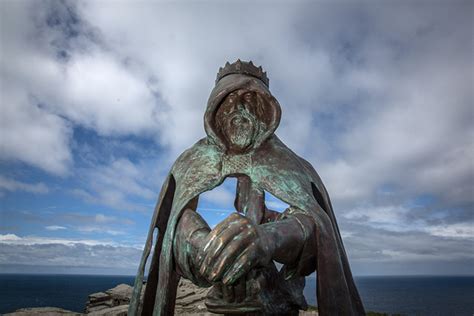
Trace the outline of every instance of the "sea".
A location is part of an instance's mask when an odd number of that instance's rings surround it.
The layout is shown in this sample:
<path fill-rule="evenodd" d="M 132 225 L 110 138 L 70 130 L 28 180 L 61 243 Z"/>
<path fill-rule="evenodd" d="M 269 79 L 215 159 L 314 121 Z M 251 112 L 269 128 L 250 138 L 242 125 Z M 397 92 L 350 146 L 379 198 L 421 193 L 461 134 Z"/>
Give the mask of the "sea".
<path fill-rule="evenodd" d="M 354 278 L 367 311 L 373 311 L 390 315 L 394 314 L 407 315 L 426 315 L 433 316 L 440 315 L 469 316 L 474 315 L 474 276 L 360 276 Z M 109 289 L 121 283 L 133 285 L 134 276 L 66 275 L 60 275 L 0 274 L 0 314 L 11 312 L 20 308 L 31 307 L 52 306 L 83 313 L 86 300 L 89 294 Z M 316 305 L 315 290 L 315 278 L 308 277 L 306 281 L 305 296 L 309 304 Z"/>

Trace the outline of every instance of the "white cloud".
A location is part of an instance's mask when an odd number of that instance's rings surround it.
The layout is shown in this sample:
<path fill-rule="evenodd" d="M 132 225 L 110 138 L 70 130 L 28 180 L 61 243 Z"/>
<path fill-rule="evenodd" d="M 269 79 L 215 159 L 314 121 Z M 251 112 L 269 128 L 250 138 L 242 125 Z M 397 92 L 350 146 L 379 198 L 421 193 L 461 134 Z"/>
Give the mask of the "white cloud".
<path fill-rule="evenodd" d="M 293 22 L 299 18 L 296 7 L 277 5 L 270 7 L 258 3 L 250 7 L 228 4 L 228 6 L 216 6 L 209 3 L 200 4 L 199 11 L 201 16 L 195 14 L 198 8 L 194 6 L 174 5 L 146 2 L 138 6 L 128 5 L 123 3 L 114 7 L 118 15 L 110 16 L 108 6 L 103 3 L 88 2 L 80 7 L 80 12 L 88 22 L 102 30 L 106 42 L 121 56 L 131 57 L 156 77 L 156 87 L 166 105 L 160 113 L 160 140 L 163 144 L 171 146 L 171 153 L 175 155 L 204 135 L 202 119 L 208 96 L 213 84 L 217 69 L 227 61 L 232 61 L 238 58 L 254 60 L 257 64 L 261 63 L 269 72 L 272 85 L 282 92 L 284 101 L 290 101 L 297 104 L 282 104 L 290 107 L 294 106 L 303 107 L 307 113 L 308 101 L 314 98 L 299 84 L 304 81 L 315 82 L 318 76 L 332 77 L 327 52 L 314 52 L 302 43 L 294 40 Z M 293 144 L 299 144 L 302 138 L 309 139 L 308 130 L 302 130 Z M 329 82 L 319 84 L 316 90 L 313 84 L 311 92 L 324 90 Z M 229 20 L 242 20 L 242 23 L 228 23 Z M 148 36 L 148 29 L 153 29 L 153 37 Z M 285 120 L 295 121 L 290 114 Z M 304 120 L 309 124 L 308 117 L 303 115 Z M 304 126 L 300 119 L 298 126 Z M 202 23 L 204 14 L 206 23 Z M 140 23 L 136 23 L 139 16 Z"/>
<path fill-rule="evenodd" d="M 5 79 L 28 83 L 8 100 L 33 95 L 43 106 L 37 110 L 58 122 L 47 126 L 59 155 L 43 155 L 43 145 L 27 155 L 28 145 L 14 140 L 3 153 L 61 174 L 71 160 L 68 144 L 70 128 L 63 119 L 93 129 L 102 135 L 156 135 L 162 145 L 172 146 L 168 156 L 172 158 L 203 135 L 202 114 L 217 68 L 226 61 L 236 58 L 253 59 L 268 70 L 273 91 L 282 103 L 283 119 L 279 134 L 293 149 L 316 162 L 337 200 L 350 201 L 369 197 L 383 181 L 412 184 L 411 189 L 424 188 L 430 193 L 448 195 L 446 199 L 469 199 L 468 183 L 472 177 L 472 166 L 466 156 L 472 156 L 472 142 L 467 141 L 474 133 L 470 125 L 472 97 L 469 46 L 463 42 L 470 40 L 467 30 L 469 21 L 456 6 L 444 6 L 449 14 L 459 15 L 460 26 L 438 18 L 445 15 L 440 7 L 427 10 L 422 6 L 365 5 L 360 9 L 351 5 L 307 4 L 289 7 L 282 4 L 271 8 L 259 3 L 251 8 L 230 4 L 223 6 L 206 5 L 200 9 L 206 21 L 194 14 L 195 7 L 145 2 L 138 6 L 122 3 L 114 3 L 114 16 L 110 16 L 108 3 L 87 2 L 79 4 L 77 22 L 71 23 L 66 8 L 71 3 L 39 6 L 34 26 L 26 24 L 14 29 L 17 34 L 6 37 L 6 54 L 13 61 L 6 66 Z M 331 116 L 332 128 L 343 127 L 330 133 L 314 123 L 314 117 L 322 114 Z M 15 127 L 10 128 L 12 135 L 29 125 L 27 121 L 10 120 Z M 31 43 L 39 49 L 29 49 L 24 39 L 36 31 L 39 40 Z M 102 192 L 110 204 L 121 199 L 112 192 Z M 44 23 L 53 11 L 60 23 L 52 26 Z M 42 68 L 33 73 L 25 66 L 25 60 Z M 68 54 L 67 61 L 56 57 L 60 48 Z M 337 23 L 341 18 L 354 27 L 350 30 Z M 227 23 L 232 17 L 240 19 L 243 23 Z M 68 28 L 73 28 L 78 36 L 68 36 Z M 366 24 L 360 23 L 359 14 L 365 14 Z M 400 24 L 394 16 L 403 16 L 404 24 Z M 444 188 L 457 186 L 456 194 Z M 7 19 L 6 25 L 16 25 L 15 21 Z M 327 151 L 339 153 L 337 159 Z M 32 9 L 28 6 L 18 13 Z"/>
<path fill-rule="evenodd" d="M 344 111 L 333 113 L 345 118 L 345 126 L 334 142 L 340 159 L 325 160 L 321 172 L 336 202 L 355 204 L 372 200 L 376 191 L 380 186 L 388 184 L 396 187 L 404 199 L 421 194 L 431 194 L 439 198 L 443 205 L 460 205 L 473 202 L 474 176 L 474 160 L 473 96 L 472 47 L 468 44 L 473 33 L 465 30 L 470 29 L 470 18 L 455 5 L 449 5 L 423 10 L 423 5 L 411 7 L 382 5 L 368 10 L 369 22 L 373 27 L 353 51 L 355 58 L 361 58 L 360 63 L 349 66 L 338 87 L 343 94 L 356 89 L 361 93 L 346 110 L 351 114 L 348 118 Z M 445 17 L 455 15 L 459 23 L 453 24 Z M 403 17 L 405 23 L 400 23 L 395 17 Z"/>
<path fill-rule="evenodd" d="M 174 142 L 171 157 L 202 135 L 202 113 L 217 68 L 227 60 L 237 58 L 252 59 L 268 70 L 272 90 L 283 105 L 283 119 L 278 133 L 294 150 L 310 158 L 321 171 L 336 202 L 356 203 L 372 199 L 377 187 L 388 182 L 405 187 L 409 195 L 426 193 L 439 195 L 451 202 L 456 200 L 470 201 L 469 194 L 472 189 L 472 137 L 472 86 L 472 49 L 469 45 L 469 18 L 455 6 L 438 7 L 382 5 L 374 7 L 368 3 L 359 8 L 349 4 L 345 6 L 318 4 L 265 8 L 259 5 L 249 8 L 242 6 L 221 7 L 212 5 L 201 7 L 201 16 L 193 15 L 195 7 L 144 3 L 139 6 L 121 5 L 114 7 L 121 13 L 112 18 L 108 13 L 108 7 L 102 3 L 88 2 L 79 8 L 86 20 L 103 31 L 104 38 L 119 55 L 132 56 L 156 76 L 158 90 L 168 106 L 163 113 L 169 128 L 160 133 L 162 143 L 167 144 Z M 314 117 L 327 115 L 331 124 L 315 125 Z M 460 24 L 454 24 L 443 18 L 446 12 L 459 17 Z M 144 25 L 155 32 L 152 41 L 144 29 Z M 226 23 L 236 16 L 242 23 Z M 403 17 L 402 25 L 392 16 Z M 202 13 L 206 16 L 206 23 L 202 23 Z M 350 31 L 343 25 L 353 24 Z M 346 24 L 334 23 L 343 19 Z M 364 24 L 359 18 L 364 15 Z M 445 188 L 459 188 L 454 191 Z"/>
<path fill-rule="evenodd" d="M 126 234 L 124 231 L 120 230 L 109 229 L 109 228 L 102 226 L 77 226 L 76 230 L 83 233 L 105 233 L 114 236 L 122 235 Z"/>
<path fill-rule="evenodd" d="M 47 91 L 51 95 L 45 101 L 52 112 L 66 117 L 75 123 L 94 130 L 103 135 L 115 135 L 142 134 L 157 130 L 158 125 L 155 116 L 157 110 L 152 92 L 146 84 L 146 79 L 135 75 L 128 69 L 125 63 L 121 63 L 111 55 L 104 52 L 94 51 L 86 54 L 75 54 L 64 66 L 64 71 L 55 79 L 62 82 L 62 89 L 58 91 Z"/>
<path fill-rule="evenodd" d="M 123 158 L 114 159 L 107 163 L 78 169 L 78 174 L 84 184 L 82 189 L 77 188 L 72 191 L 73 194 L 89 202 L 107 205 L 119 210 L 142 211 L 147 212 L 153 209 L 149 204 L 153 204 L 158 195 L 158 188 L 161 184 L 159 179 L 164 179 L 163 172 L 160 162 L 153 159 L 140 161 L 133 164 L 129 159 Z M 132 198 L 140 202 L 129 202 Z M 108 220 L 105 217 L 98 220 Z"/>
<path fill-rule="evenodd" d="M 79 236 L 83 236 L 87 234 L 95 236 L 101 236 L 104 234 L 115 236 L 126 235 L 130 238 L 130 230 L 133 229 L 135 222 L 127 218 L 123 217 L 110 216 L 102 214 L 101 213 L 88 215 L 76 213 L 54 213 L 35 217 L 32 219 L 36 222 L 40 221 L 50 223 L 53 221 L 56 224 L 45 226 L 45 229 L 51 231 L 59 231 L 68 230 L 68 234 L 73 236 L 80 232 Z M 11 239 L 17 239 L 13 236 L 10 235 L 4 238 Z M 13 216 L 17 216 L 17 214 L 13 213 L 8 215 L 9 217 Z M 82 238 L 80 238 L 78 242 L 82 242 Z"/>
<path fill-rule="evenodd" d="M 94 240 L 75 240 L 55 238 L 37 237 L 21 237 L 11 234 L 0 235 L 0 264 L 5 265 L 33 265 L 79 267 L 107 267 L 110 269 L 123 268 L 132 269 L 137 267 L 142 249 L 129 246 L 120 245 L 113 242 Z"/>
<path fill-rule="evenodd" d="M 66 246 L 72 246 L 77 244 L 81 244 L 89 246 L 100 246 L 98 245 L 107 246 L 117 246 L 117 244 L 113 242 L 109 241 L 89 240 L 80 240 L 60 238 L 40 237 L 34 236 L 30 236 L 20 237 L 14 234 L 0 234 L 0 244 L 27 245 L 29 246 L 34 245 L 39 245 L 58 244 Z"/>
<path fill-rule="evenodd" d="M 9 160 L 18 160 L 56 174 L 65 174 L 72 160 L 69 144 L 71 133 L 70 126 L 66 120 L 51 113 L 39 106 L 43 100 L 38 99 L 37 91 L 30 89 L 31 82 L 50 85 L 50 89 L 56 89 L 59 85 L 50 81 L 57 71 L 56 67 L 53 62 L 38 54 L 38 50 L 27 45 L 29 33 L 28 27 L 31 26 L 31 20 L 28 16 L 28 11 L 23 7 L 24 3 L 2 3 L 0 11 L 2 21 L 1 36 L 1 47 L 2 57 L 0 65 L 0 82 L 1 108 L 2 114 L 0 118 L 0 157 Z"/>
<path fill-rule="evenodd" d="M 472 263 L 474 259 L 473 253 L 466 250 L 472 247 L 472 239 L 461 238 L 453 236 L 447 236 L 433 235 L 427 232 L 423 232 L 411 230 L 403 231 L 388 231 L 363 225 L 360 225 L 357 230 L 353 230 L 351 235 L 344 238 L 344 244 L 351 262 L 357 263 L 355 264 L 381 262 L 386 263 L 395 262 L 399 263 L 406 262 L 423 262 L 428 272 L 430 266 L 438 261 L 449 261 L 463 263 L 464 268 L 472 271 Z M 446 270 L 447 275 L 454 272 Z"/>
<path fill-rule="evenodd" d="M 235 192 L 232 192 L 228 187 L 220 186 L 210 191 L 206 192 L 204 192 L 201 196 L 202 200 L 227 209 L 233 209 L 233 205 L 235 197 Z"/>
<path fill-rule="evenodd" d="M 44 227 L 46 228 L 46 229 L 51 231 L 66 230 L 67 228 L 63 226 L 55 225 L 51 225 L 49 226 Z"/>
<path fill-rule="evenodd" d="M 426 229 L 431 235 L 443 237 L 462 238 L 474 238 L 474 223 L 456 223 L 458 224 L 446 225 L 440 225 L 427 227 Z"/>
<path fill-rule="evenodd" d="M 0 157 L 3 159 L 19 161 L 35 166 L 55 174 L 66 174 L 69 167 L 72 161 L 72 157 L 69 147 L 71 132 L 69 124 L 63 119 L 44 110 L 38 107 L 38 101 L 22 92 L 15 94 L 15 92 L 22 88 L 12 87 L 11 83 L 5 83 L 0 69 L 1 82 L 1 107 L 2 111 L 0 129 Z"/>
<path fill-rule="evenodd" d="M 12 192 L 17 191 L 24 191 L 34 193 L 44 194 L 49 192 L 49 190 L 47 186 L 43 183 L 42 182 L 33 184 L 23 182 L 8 178 L 4 177 L 0 175 L 0 191 L 4 190 Z"/>
<path fill-rule="evenodd" d="M 113 188 L 123 192 L 127 192 L 134 195 L 145 198 L 152 198 L 156 195 L 154 192 L 144 186 L 142 177 L 147 170 L 139 170 L 139 167 L 127 159 L 118 159 L 113 161 L 108 165 L 98 166 L 96 168 L 86 171 L 87 175 L 92 181 L 94 185 L 106 188 Z"/>
<path fill-rule="evenodd" d="M 22 239 L 14 234 L 6 234 L 4 235 L 0 235 L 0 241 L 5 242 L 15 242 L 20 240 Z"/>
<path fill-rule="evenodd" d="M 116 220 L 116 218 L 112 216 L 107 216 L 103 214 L 97 214 L 95 217 L 96 222 L 101 223 L 103 223 L 112 222 Z"/>
<path fill-rule="evenodd" d="M 456 2 L 435 5 L 362 2 L 358 4 L 325 2 L 269 5 L 261 3 L 251 7 L 230 3 L 221 6 L 212 3 L 184 4 L 142 2 L 138 4 L 88 1 L 79 3 L 76 11 L 72 2 L 2 3 L 2 32 L 0 158 L 29 164 L 55 174 L 67 174 L 76 158 L 70 153 L 74 126 L 81 126 L 92 130 L 108 141 L 115 135 L 155 138 L 165 159 L 130 159 L 120 154 L 92 161 L 87 166 L 75 171 L 82 184 L 72 191 L 87 201 L 121 209 L 150 210 L 165 170 L 160 169 L 204 134 L 202 116 L 218 67 L 237 58 L 252 59 L 268 71 L 271 89 L 282 105 L 283 117 L 278 134 L 290 147 L 313 163 L 327 186 L 351 249 L 365 258 L 412 258 L 436 241 L 443 240 L 443 248 L 423 258 L 441 258 L 447 254 L 463 259 L 459 254 L 471 232 L 464 216 L 456 216 L 457 211 L 472 208 L 474 184 L 474 162 L 473 92 L 472 3 Z M 415 211 L 406 204 L 420 195 L 434 196 L 436 206 Z M 229 206 L 233 201 L 233 192 L 224 189 L 211 193 L 207 201 Z M 14 180 L 7 186 L 33 191 L 41 188 Z M 418 241 L 391 235 L 402 231 Z M 380 188 L 390 187 L 389 193 L 380 194 Z M 415 212 L 420 220 L 409 222 Z M 92 147 L 89 158 L 99 151 Z M 413 229 L 424 235 L 408 234 Z M 433 214 L 446 213 L 434 219 Z"/>
<path fill-rule="evenodd" d="M 408 227 L 404 225 L 405 215 L 409 210 L 403 207 L 390 205 L 391 206 L 386 206 L 366 208 L 359 208 L 353 209 L 344 213 L 344 217 L 350 220 L 362 222 L 380 227 L 384 225 L 388 225 L 397 229 L 402 229 L 406 230 Z"/>
<path fill-rule="evenodd" d="M 116 225 L 122 227 L 125 225 L 132 225 L 136 223 L 130 218 L 105 215 L 101 213 L 93 214 L 89 214 L 69 212 L 65 212 L 63 213 L 55 213 L 54 215 L 57 220 L 61 222 L 67 223 L 69 226 L 74 224 L 83 226 L 98 225 Z"/>
<path fill-rule="evenodd" d="M 10 160 L 19 160 L 56 174 L 66 174 L 72 163 L 70 144 L 73 126 L 78 125 L 92 129 L 103 135 L 128 135 L 132 134 L 154 136 L 159 128 L 157 119 L 158 107 L 153 91 L 142 74 L 137 74 L 127 66 L 127 62 L 118 58 L 112 53 L 105 50 L 96 42 L 85 35 L 89 31 L 84 24 L 76 24 L 79 37 L 70 36 L 67 32 L 71 22 L 70 12 L 66 8 L 68 4 L 16 2 L 2 5 L 2 53 L 2 60 L 0 71 L 2 107 L 0 147 L 1 157 Z M 70 54 L 67 61 L 58 57 L 59 53 Z M 48 19 L 57 19 L 57 25 L 47 25 Z M 28 15 L 35 11 L 33 19 Z"/>

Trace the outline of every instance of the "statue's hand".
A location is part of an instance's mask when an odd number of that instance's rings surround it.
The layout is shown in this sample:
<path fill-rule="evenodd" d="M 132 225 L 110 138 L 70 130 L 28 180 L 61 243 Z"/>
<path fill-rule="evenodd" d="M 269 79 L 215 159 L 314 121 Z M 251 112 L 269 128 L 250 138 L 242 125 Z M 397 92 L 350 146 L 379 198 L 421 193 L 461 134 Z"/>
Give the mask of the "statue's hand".
<path fill-rule="evenodd" d="M 247 273 L 254 267 L 260 264 L 267 264 L 272 258 L 274 248 L 274 244 L 268 233 L 261 226 L 251 223 L 249 219 L 237 213 L 234 213 L 220 223 L 207 235 L 199 252 L 197 260 L 200 266 L 200 274 L 210 282 L 216 282 L 221 281 L 225 284 L 232 284 Z"/>

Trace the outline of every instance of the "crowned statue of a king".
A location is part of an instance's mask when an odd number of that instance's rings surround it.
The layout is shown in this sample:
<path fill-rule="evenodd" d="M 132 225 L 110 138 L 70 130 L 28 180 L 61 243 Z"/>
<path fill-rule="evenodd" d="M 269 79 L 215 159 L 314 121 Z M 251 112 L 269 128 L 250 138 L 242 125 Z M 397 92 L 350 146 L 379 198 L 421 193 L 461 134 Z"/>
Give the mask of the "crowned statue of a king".
<path fill-rule="evenodd" d="M 363 305 L 356 288 L 328 193 L 320 177 L 310 163 L 293 152 L 275 135 L 282 113 L 280 105 L 270 91 L 267 74 L 253 63 L 238 60 L 219 69 L 214 87 L 210 95 L 204 117 L 204 126 L 207 136 L 182 153 L 172 167 L 163 185 L 153 217 L 139 268 L 128 315 L 173 315 L 179 278 L 186 278 L 201 287 L 211 287 L 206 298 L 206 307 L 211 313 L 251 315 L 294 315 L 308 307 L 304 295 L 305 277 L 316 271 L 317 301 L 320 315 L 365 315 Z M 215 188 L 229 177 L 236 178 L 235 212 L 214 227 L 210 227 L 197 211 L 199 195 Z M 266 192 L 290 206 L 283 212 L 272 211 L 265 203 Z M 145 275 L 147 280 L 143 300 L 140 296 Z M 146 274 L 145 267 L 151 253 L 150 269 Z M 157 237 L 152 236 L 156 227 L 158 231 Z"/>

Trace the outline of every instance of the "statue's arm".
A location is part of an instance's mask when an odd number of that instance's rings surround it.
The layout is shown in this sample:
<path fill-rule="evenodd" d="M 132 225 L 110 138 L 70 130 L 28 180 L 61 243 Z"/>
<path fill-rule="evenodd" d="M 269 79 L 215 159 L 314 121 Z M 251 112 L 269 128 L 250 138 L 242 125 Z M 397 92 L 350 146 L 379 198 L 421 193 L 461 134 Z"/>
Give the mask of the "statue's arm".
<path fill-rule="evenodd" d="M 203 246 L 198 253 L 197 261 L 200 267 L 199 274 L 210 282 L 222 281 L 226 285 L 234 283 L 256 266 L 261 265 L 266 266 L 272 259 L 285 264 L 284 276 L 293 276 L 296 272 L 300 275 L 307 275 L 314 271 L 315 265 L 308 265 L 308 259 L 314 258 L 317 248 L 307 245 L 314 242 L 314 222 L 310 217 L 302 212 L 293 211 L 291 207 L 281 216 L 281 220 L 258 225 L 253 223 L 246 217 L 238 213 L 233 213 L 217 225 L 204 239 Z M 302 262 L 304 268 L 300 269 Z"/>
<path fill-rule="evenodd" d="M 273 245 L 273 260 L 284 264 L 291 265 L 295 264 L 301 259 L 303 250 L 308 248 L 308 244 L 314 242 L 314 235 L 315 227 L 314 220 L 309 216 L 290 208 L 283 213 L 274 221 L 259 225 L 265 230 L 267 237 Z"/>
<path fill-rule="evenodd" d="M 200 275 L 198 263 L 196 261 L 197 255 L 204 239 L 210 233 L 210 228 L 203 218 L 196 212 L 190 209 L 183 210 L 183 212 L 178 222 L 175 236 L 173 242 L 173 253 L 175 260 L 177 272 L 183 277 L 190 280 L 195 284 L 202 287 L 207 287 L 211 285 Z"/>
<path fill-rule="evenodd" d="M 290 207 L 284 213 L 272 214 L 272 220 L 264 224 L 260 225 L 266 233 L 266 238 L 271 240 L 273 247 L 272 251 L 273 255 L 273 260 L 286 265 L 285 270 L 290 274 L 297 272 L 302 275 L 307 275 L 315 271 L 316 267 L 316 226 L 313 218 L 306 214 L 302 211 L 295 207 Z M 273 213 L 277 213 L 276 212 L 268 210 Z"/>

